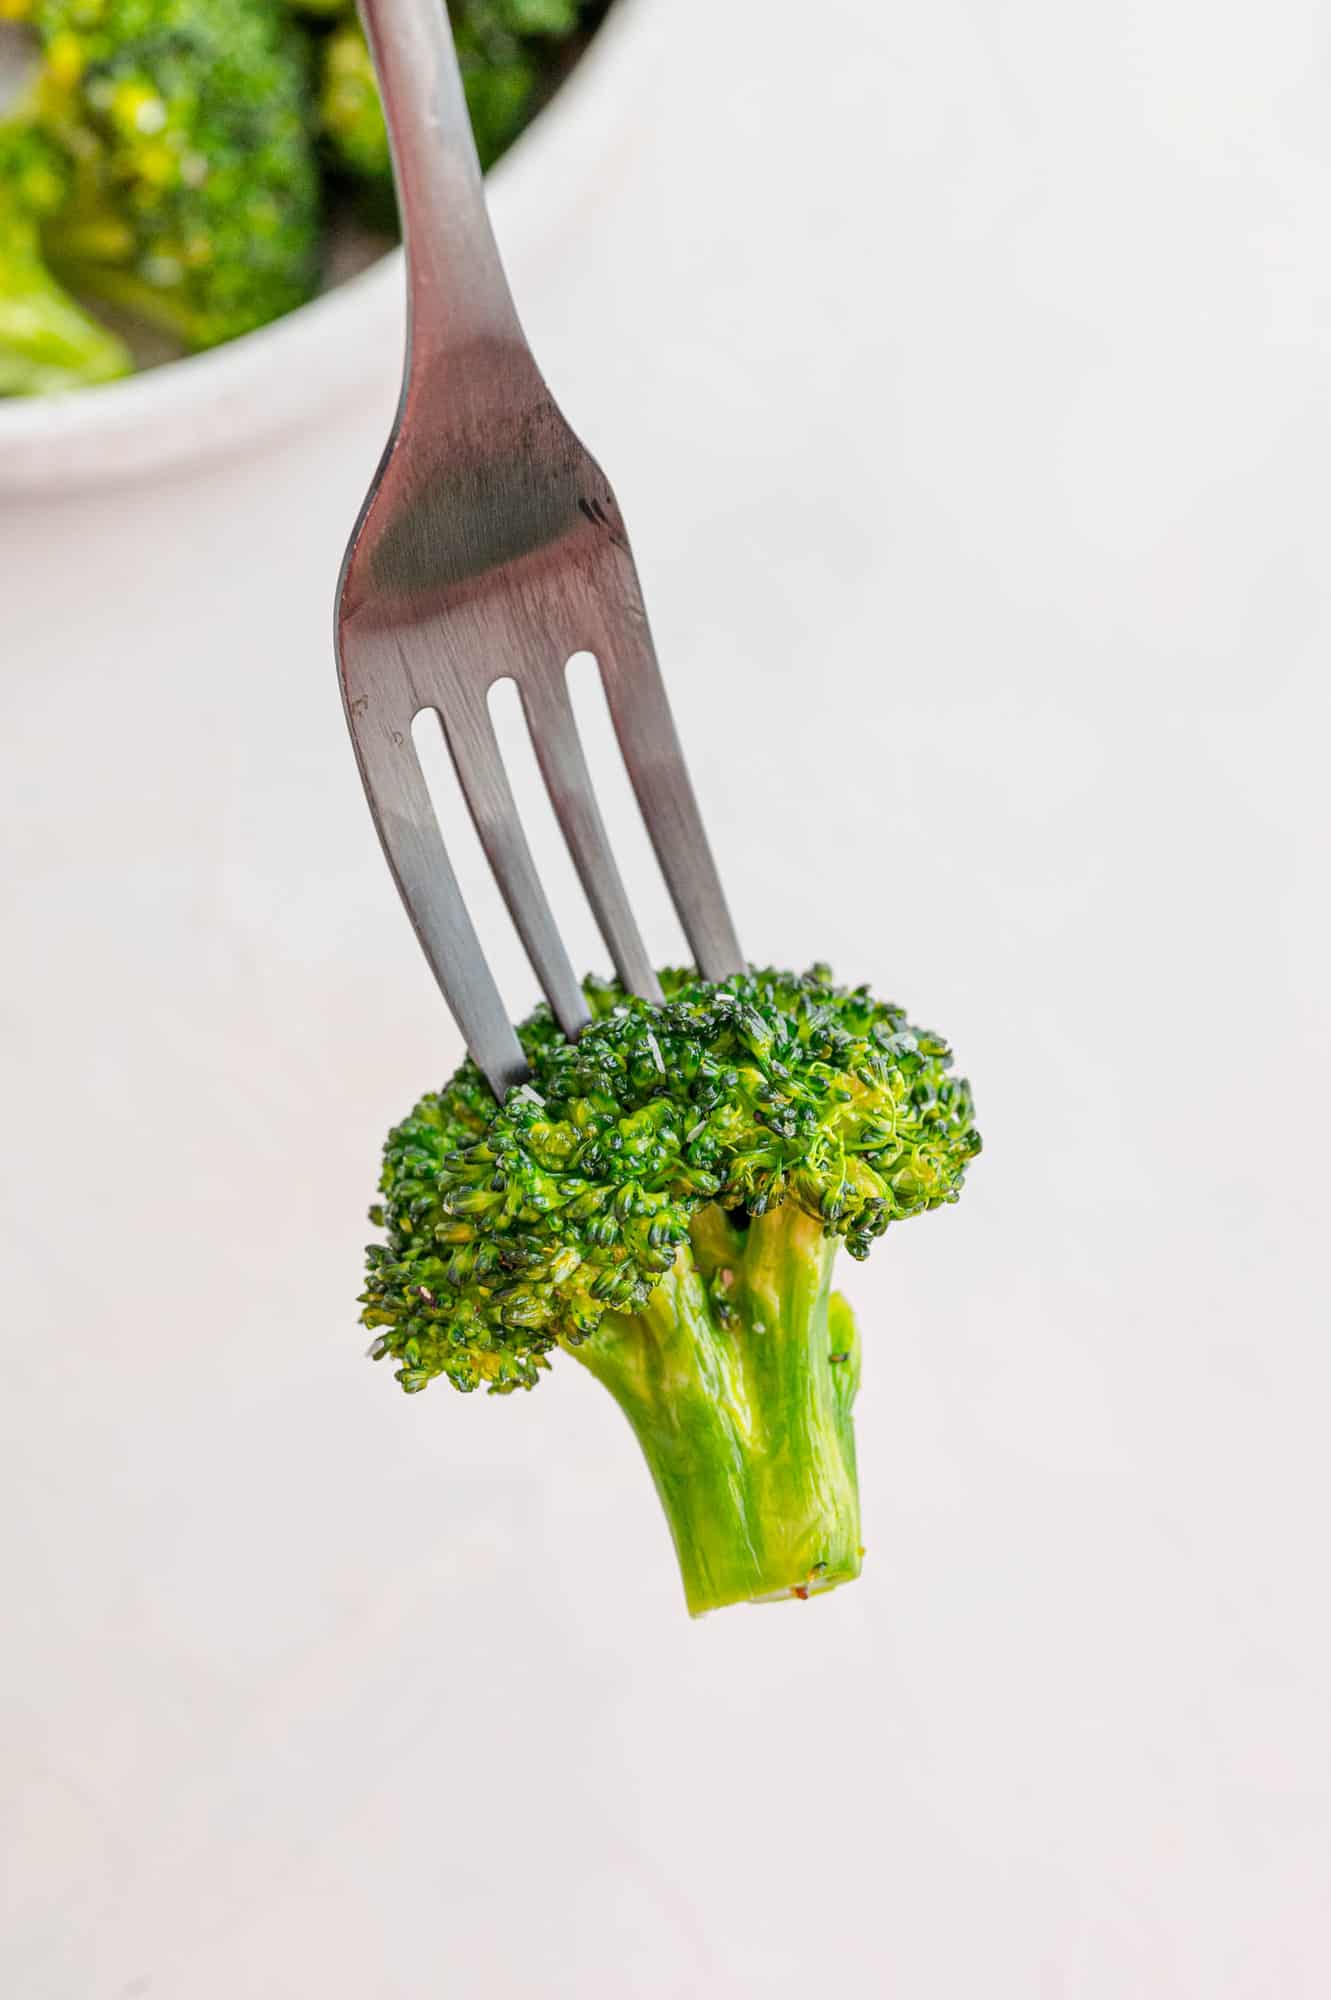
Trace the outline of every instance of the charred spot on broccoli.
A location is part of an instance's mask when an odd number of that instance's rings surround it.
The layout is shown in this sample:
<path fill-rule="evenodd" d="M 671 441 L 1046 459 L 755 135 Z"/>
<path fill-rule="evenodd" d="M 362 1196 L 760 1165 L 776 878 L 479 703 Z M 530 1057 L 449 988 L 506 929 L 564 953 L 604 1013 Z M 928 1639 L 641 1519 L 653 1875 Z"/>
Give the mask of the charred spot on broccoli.
<path fill-rule="evenodd" d="M 662 973 L 664 1004 L 656 1008 L 609 983 L 588 982 L 593 1022 L 569 1043 L 542 1007 L 519 1031 L 532 1075 L 499 1105 L 470 1061 L 442 1092 L 425 1097 L 387 1142 L 376 1221 L 387 1238 L 369 1249 L 362 1318 L 408 1392 L 442 1375 L 461 1391 L 530 1388 L 562 1347 L 607 1386 L 627 1415 L 648 1461 L 672 1531 L 690 1609 L 824 1590 L 859 1573 L 860 1527 L 851 1409 L 859 1379 L 859 1342 L 852 1311 L 830 1285 L 838 1245 L 861 1259 L 893 1223 L 955 1201 L 979 1144 L 969 1086 L 952 1074 L 948 1045 L 863 989 L 842 989 L 818 966 L 804 976 L 757 970 L 714 985 L 685 970 Z"/>

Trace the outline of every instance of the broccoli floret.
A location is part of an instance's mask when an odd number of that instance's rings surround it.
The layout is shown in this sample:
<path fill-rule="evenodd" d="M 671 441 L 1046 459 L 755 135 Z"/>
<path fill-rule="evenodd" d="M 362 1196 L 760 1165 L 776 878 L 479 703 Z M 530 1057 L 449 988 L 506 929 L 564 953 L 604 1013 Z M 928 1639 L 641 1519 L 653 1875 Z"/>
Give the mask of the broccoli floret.
<path fill-rule="evenodd" d="M 110 381 L 130 371 L 131 359 L 123 343 L 87 315 L 51 276 L 40 249 L 40 225 L 64 200 L 68 184 L 65 163 L 56 149 L 33 127 L 17 123 L 0 131 L 0 396 L 33 395 Z"/>
<path fill-rule="evenodd" d="M 310 54 L 307 38 L 267 0 L 32 0 L 32 19 L 43 43 L 44 61 L 35 96 L 35 117 L 70 162 L 70 194 L 43 230 L 43 251 L 58 278 L 141 316 L 193 348 L 208 347 L 270 321 L 312 296 L 318 278 L 319 199 Z"/>
<path fill-rule="evenodd" d="M 851 1309 L 830 1285 L 838 1244 L 861 1259 L 890 1224 L 955 1200 L 979 1144 L 969 1086 L 951 1075 L 948 1046 L 863 990 L 839 989 L 821 966 L 802 976 L 760 970 L 714 985 L 682 970 L 662 973 L 665 1004 L 656 1008 L 607 983 L 588 982 L 593 1022 L 570 1044 L 542 1008 L 519 1031 L 532 1075 L 498 1106 L 470 1061 L 388 1137 L 376 1221 L 388 1239 L 369 1248 L 362 1318 L 408 1392 L 442 1375 L 460 1390 L 532 1388 L 557 1347 L 579 1358 L 621 1404 L 645 1453 L 675 1541 L 689 1609 L 695 1614 L 735 1601 L 815 1593 L 860 1571 L 859 1509 L 851 1410 L 859 1376 L 859 1345 Z"/>
<path fill-rule="evenodd" d="M 587 0 L 455 0 L 450 12 L 469 111 L 482 167 L 488 169 L 518 136 L 539 107 L 557 45 L 568 42 L 604 8 Z M 346 16 L 322 42 L 319 117 L 336 164 L 355 178 L 389 184 L 390 164 L 387 134 L 366 42 L 349 0 L 298 0 L 306 9 L 325 16 L 340 11 Z"/>

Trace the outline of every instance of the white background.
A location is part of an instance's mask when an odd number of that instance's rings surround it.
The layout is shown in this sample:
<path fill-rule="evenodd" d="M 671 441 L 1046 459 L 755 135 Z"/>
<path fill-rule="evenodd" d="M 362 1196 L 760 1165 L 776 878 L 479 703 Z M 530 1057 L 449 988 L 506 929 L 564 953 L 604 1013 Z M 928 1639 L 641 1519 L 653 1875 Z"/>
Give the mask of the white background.
<path fill-rule="evenodd" d="M 630 520 L 680 720 L 748 950 L 788 965 L 822 955 L 949 1033 L 974 1082 L 987 1145 L 960 1207 L 898 1231 L 848 1280 L 867 1334 L 860 1431 L 868 1558 L 863 1581 L 820 1602 L 688 1621 L 649 1481 L 614 1405 L 567 1363 L 529 1399 L 405 1398 L 365 1360 L 353 1304 L 382 1129 L 453 1065 L 459 1048 L 384 874 L 344 738 L 328 654 L 331 583 L 394 398 L 390 352 L 374 395 L 248 462 L 88 501 L 12 508 L 4 526 L 4 1239 L 4 1992 L 18 2000 L 655 2000 L 744 1994 L 923 2000 L 1321 2000 L 1331 1982 L 1327 1559 L 1327 543 L 1331 493 L 1331 28 L 1313 0 L 1271 4 L 673 0 L 598 186 L 567 227 L 515 254 L 515 286 L 557 394 L 611 471 Z M 466 863 L 514 1008 L 534 994 Z M 642 887 L 659 953 L 678 952 L 658 891 Z"/>

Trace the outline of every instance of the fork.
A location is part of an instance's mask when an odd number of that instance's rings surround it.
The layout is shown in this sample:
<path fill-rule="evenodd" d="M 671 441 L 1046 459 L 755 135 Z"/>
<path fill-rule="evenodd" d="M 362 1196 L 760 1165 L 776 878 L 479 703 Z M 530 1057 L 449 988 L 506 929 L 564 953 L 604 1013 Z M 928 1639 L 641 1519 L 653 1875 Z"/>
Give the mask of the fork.
<path fill-rule="evenodd" d="M 392 433 L 346 552 L 336 596 L 336 646 L 347 721 L 379 838 L 419 940 L 471 1054 L 499 1098 L 529 1072 L 450 864 L 413 743 L 412 722 L 425 709 L 437 712 L 478 836 L 525 950 L 562 1031 L 573 1039 L 590 1017 L 525 838 L 489 712 L 489 689 L 503 678 L 516 682 L 541 773 L 587 899 L 623 987 L 654 1003 L 662 997 L 604 828 L 571 705 L 565 669 L 574 653 L 594 654 L 622 755 L 668 889 L 700 973 L 715 981 L 741 970 L 744 963 L 699 813 L 657 663 L 629 541 L 611 488 L 554 403 L 522 333 L 486 211 L 482 182 L 444 0 L 359 0 L 390 136 L 405 248 L 408 328 L 403 385 Z"/>

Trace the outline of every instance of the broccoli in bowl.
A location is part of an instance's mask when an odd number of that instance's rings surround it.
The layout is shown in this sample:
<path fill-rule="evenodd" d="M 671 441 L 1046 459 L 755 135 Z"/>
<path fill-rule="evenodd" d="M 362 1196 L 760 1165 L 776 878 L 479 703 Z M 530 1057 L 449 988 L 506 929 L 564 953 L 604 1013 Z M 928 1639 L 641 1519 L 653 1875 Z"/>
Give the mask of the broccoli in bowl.
<path fill-rule="evenodd" d="M 862 1554 L 852 1410 L 861 1366 L 854 1313 L 831 1283 L 838 1247 L 861 1259 L 893 1224 L 956 1201 L 979 1147 L 969 1084 L 953 1075 L 948 1045 L 863 989 L 843 990 L 818 966 L 803 976 L 758 969 L 713 985 L 686 971 L 663 971 L 664 1004 L 657 1008 L 611 984 L 587 983 L 592 1023 L 569 1043 L 543 1007 L 518 1031 L 532 1074 L 498 1105 L 471 1061 L 389 1135 L 374 1220 L 386 1237 L 369 1249 L 362 1318 L 409 1393 L 442 1376 L 460 1391 L 531 1389 L 559 1352 L 581 1362 L 619 1402 L 644 1452 L 673 1537 L 689 1609 L 695 1615 L 735 1602 L 809 1596 L 858 1576 Z"/>
<path fill-rule="evenodd" d="M 0 0 L 0 33 L 26 37 L 32 67 L 0 122 L 0 396 L 104 383 L 132 370 L 141 330 L 150 330 L 173 354 L 203 350 L 265 325 L 308 300 L 321 286 L 329 223 L 355 216 L 389 245 L 396 228 L 385 124 L 351 0 L 79 0 Z M 605 11 L 605 0 L 454 0 L 449 8 L 482 163 L 492 165 L 536 113 Z"/>

